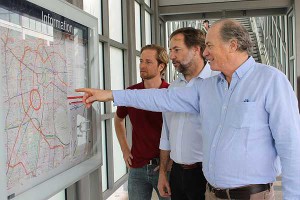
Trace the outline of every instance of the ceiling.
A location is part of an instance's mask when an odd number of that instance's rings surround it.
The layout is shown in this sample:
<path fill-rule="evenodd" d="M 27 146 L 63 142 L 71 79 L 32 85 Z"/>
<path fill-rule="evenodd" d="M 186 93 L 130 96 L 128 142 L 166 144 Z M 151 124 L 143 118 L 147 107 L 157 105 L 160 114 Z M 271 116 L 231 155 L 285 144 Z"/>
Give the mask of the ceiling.
<path fill-rule="evenodd" d="M 219 18 L 242 17 L 274 15 L 283 15 L 287 13 L 292 4 L 292 0 L 209 0 L 159 0 L 159 12 L 161 17 L 168 21 L 199 19 Z"/>

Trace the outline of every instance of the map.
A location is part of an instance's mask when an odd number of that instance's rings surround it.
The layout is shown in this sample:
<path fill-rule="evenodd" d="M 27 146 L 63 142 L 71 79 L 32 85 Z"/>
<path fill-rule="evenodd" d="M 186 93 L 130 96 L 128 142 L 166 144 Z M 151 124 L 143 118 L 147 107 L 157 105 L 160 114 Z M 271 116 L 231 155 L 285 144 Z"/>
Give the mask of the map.
<path fill-rule="evenodd" d="M 35 20 L 7 11 L 12 17 L 5 19 L 0 19 L 0 55 L 2 102 L 5 121 L 5 130 L 7 161 L 7 187 L 9 195 L 22 192 L 36 184 L 73 166 L 86 159 L 88 155 L 89 125 L 87 118 L 88 114 L 80 100 L 74 92 L 75 88 L 87 86 L 87 41 L 84 37 L 84 32 L 78 28 L 74 27 L 74 35 L 59 30 Z"/>

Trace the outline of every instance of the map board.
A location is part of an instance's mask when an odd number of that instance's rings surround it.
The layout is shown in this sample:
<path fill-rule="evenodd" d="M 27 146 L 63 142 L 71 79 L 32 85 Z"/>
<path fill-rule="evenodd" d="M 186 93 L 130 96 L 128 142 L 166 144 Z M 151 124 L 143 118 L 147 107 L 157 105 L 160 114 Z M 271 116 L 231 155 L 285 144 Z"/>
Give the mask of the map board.
<path fill-rule="evenodd" d="M 8 198 L 12 199 L 17 195 L 61 172 L 89 158 L 90 126 L 90 115 L 74 91 L 77 88 L 88 86 L 88 27 L 87 27 L 51 11 L 24 0 L 0 1 L 0 59 L 2 107 L 1 111 L 4 119 L 4 142 L 6 158 L 6 181 Z"/>

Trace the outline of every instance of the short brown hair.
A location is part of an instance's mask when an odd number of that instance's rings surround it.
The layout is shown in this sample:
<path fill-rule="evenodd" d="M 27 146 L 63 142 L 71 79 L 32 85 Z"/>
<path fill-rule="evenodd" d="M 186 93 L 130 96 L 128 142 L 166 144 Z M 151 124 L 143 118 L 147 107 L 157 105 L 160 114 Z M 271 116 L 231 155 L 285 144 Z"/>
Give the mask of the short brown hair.
<path fill-rule="evenodd" d="M 199 46 L 201 50 L 201 57 L 205 60 L 203 53 L 205 49 L 205 33 L 201 30 L 190 27 L 186 27 L 175 30 L 170 36 L 170 40 L 171 38 L 178 34 L 183 34 L 184 36 L 184 42 L 187 47 L 190 48 L 194 46 Z"/>
<path fill-rule="evenodd" d="M 161 74 L 165 71 L 169 61 L 169 57 L 167 52 L 165 48 L 158 45 L 152 44 L 144 46 L 141 50 L 141 53 L 145 50 L 149 49 L 157 51 L 156 52 L 156 59 L 159 65 L 160 64 L 164 64 L 164 69 L 160 72 Z"/>

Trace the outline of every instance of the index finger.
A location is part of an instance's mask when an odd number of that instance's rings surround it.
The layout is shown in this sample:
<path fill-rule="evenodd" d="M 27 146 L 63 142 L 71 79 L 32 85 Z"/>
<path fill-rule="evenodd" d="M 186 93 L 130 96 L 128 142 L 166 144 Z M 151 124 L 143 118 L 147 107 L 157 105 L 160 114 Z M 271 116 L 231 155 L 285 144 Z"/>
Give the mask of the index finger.
<path fill-rule="evenodd" d="M 77 92 L 81 92 L 90 93 L 93 91 L 89 88 L 79 88 L 74 90 Z"/>

